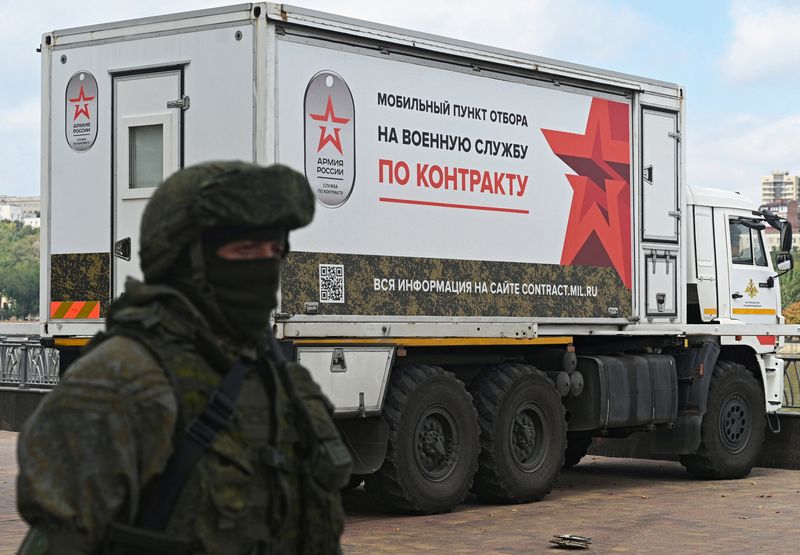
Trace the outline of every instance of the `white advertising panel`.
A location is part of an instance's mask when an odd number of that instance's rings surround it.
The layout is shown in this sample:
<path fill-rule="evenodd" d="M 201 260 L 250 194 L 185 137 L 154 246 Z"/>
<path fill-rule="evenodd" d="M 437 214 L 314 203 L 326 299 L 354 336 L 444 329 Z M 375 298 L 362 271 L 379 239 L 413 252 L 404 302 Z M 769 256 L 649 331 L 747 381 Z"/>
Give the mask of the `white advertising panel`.
<path fill-rule="evenodd" d="M 282 311 L 300 312 L 305 302 L 319 302 L 323 314 L 379 314 L 449 316 L 607 317 L 631 314 L 631 269 L 630 104 L 626 99 L 524 83 L 414 63 L 279 40 L 278 53 L 278 157 L 280 162 L 305 171 L 319 201 L 314 223 L 292 235 L 292 250 L 284 276 Z"/>

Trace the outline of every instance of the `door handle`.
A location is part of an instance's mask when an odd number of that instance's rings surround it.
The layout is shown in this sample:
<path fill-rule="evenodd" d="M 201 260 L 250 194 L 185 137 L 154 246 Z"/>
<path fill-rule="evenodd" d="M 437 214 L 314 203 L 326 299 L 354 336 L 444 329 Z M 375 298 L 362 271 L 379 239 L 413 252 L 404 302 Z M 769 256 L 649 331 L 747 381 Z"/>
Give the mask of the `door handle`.
<path fill-rule="evenodd" d="M 732 296 L 733 299 L 738 299 L 743 297 L 743 295 L 737 292 L 735 293 L 733 293 Z"/>
<path fill-rule="evenodd" d="M 131 257 L 131 241 L 130 237 L 114 242 L 114 255 L 127 261 L 130 261 Z"/>

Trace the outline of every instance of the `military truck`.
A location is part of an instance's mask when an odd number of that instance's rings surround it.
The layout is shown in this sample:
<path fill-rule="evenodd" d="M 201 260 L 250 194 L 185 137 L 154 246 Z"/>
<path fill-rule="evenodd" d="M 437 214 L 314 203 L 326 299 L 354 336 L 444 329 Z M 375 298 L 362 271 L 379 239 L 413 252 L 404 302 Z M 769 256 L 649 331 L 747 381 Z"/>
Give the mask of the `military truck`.
<path fill-rule="evenodd" d="M 793 267 L 790 224 L 736 193 L 688 186 L 685 168 L 685 92 L 679 85 L 278 4 L 255 3 L 46 33 L 42 40 L 42 316 L 35 335 L 59 350 L 64 368 L 102 322 L 128 275 L 138 276 L 138 225 L 144 204 L 165 176 L 184 166 L 212 159 L 242 159 L 264 164 L 283 163 L 305 172 L 318 201 L 315 223 L 293 235 L 273 330 L 288 353 L 308 367 L 332 401 L 338 423 L 356 462 L 353 485 L 361 484 L 387 508 L 412 514 L 450 511 L 472 490 L 483 500 L 505 503 L 536 501 L 546 496 L 563 467 L 577 464 L 593 438 L 646 434 L 653 453 L 677 455 L 691 474 L 705 478 L 744 477 L 757 460 L 766 428 L 776 429 L 783 388 L 783 362 L 775 355 L 783 336 L 800 334 L 781 317 L 779 276 Z M 763 243 L 767 227 L 781 234 L 775 266 Z"/>

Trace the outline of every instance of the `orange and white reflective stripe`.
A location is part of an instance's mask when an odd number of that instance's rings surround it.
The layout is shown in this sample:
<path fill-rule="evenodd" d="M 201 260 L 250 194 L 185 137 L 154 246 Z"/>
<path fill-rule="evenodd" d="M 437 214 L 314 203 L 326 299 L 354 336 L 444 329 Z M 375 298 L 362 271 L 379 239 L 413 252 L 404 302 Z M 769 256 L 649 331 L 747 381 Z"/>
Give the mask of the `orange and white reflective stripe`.
<path fill-rule="evenodd" d="M 751 315 L 776 315 L 776 309 L 772 308 L 732 308 L 732 314 Z"/>
<path fill-rule="evenodd" d="M 718 312 L 716 308 L 705 308 L 703 312 L 704 312 L 705 315 L 716 315 Z"/>
<path fill-rule="evenodd" d="M 50 318 L 55 319 L 96 319 L 100 318 L 100 303 L 97 301 L 65 301 L 61 302 L 50 302 Z"/>

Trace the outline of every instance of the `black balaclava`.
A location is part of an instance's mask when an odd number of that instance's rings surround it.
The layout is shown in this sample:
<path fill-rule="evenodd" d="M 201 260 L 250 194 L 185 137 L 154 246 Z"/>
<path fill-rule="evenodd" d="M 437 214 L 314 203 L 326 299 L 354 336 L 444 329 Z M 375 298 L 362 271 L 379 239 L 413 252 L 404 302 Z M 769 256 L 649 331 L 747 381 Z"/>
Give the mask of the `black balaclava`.
<path fill-rule="evenodd" d="M 269 324 L 270 312 L 276 307 L 282 257 L 244 260 L 232 260 L 221 258 L 217 253 L 220 247 L 232 241 L 249 240 L 282 241 L 288 251 L 287 233 L 285 229 L 267 228 L 213 228 L 205 231 L 201 240 L 190 245 L 189 250 L 178 260 L 169 276 L 165 280 L 185 294 L 205 316 L 213 330 L 240 345 L 256 345 L 264 340 Z"/>

